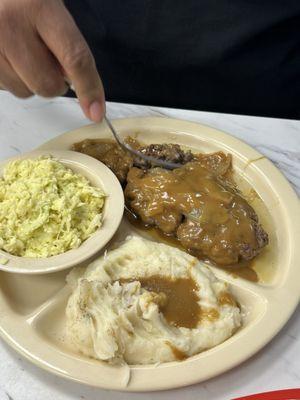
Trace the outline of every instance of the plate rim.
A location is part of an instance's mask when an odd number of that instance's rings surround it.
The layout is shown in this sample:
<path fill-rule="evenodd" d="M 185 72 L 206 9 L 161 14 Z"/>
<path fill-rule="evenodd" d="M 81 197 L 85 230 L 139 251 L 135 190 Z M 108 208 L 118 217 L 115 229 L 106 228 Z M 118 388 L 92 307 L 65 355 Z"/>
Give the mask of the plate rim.
<path fill-rule="evenodd" d="M 300 300 L 300 294 L 298 290 L 297 295 L 290 299 L 290 306 L 284 317 L 272 332 L 267 335 L 250 351 L 245 352 L 245 354 L 223 368 L 218 368 L 217 372 L 214 372 L 202 379 L 194 376 L 187 379 L 185 376 L 184 381 L 178 380 L 175 385 L 174 383 L 153 387 L 145 386 L 144 388 L 126 387 L 120 389 L 114 385 L 105 385 L 101 383 L 98 385 L 92 385 L 101 388 L 135 392 L 164 390 L 168 389 L 181 387 L 197 383 L 211 378 L 233 368 L 252 356 L 264 347 L 283 327 L 289 319 L 295 310 Z M 187 121 L 181 119 L 158 117 L 139 117 L 137 118 L 124 118 L 115 120 L 116 125 L 123 122 L 123 121 L 133 123 L 137 120 L 145 120 L 160 123 L 165 120 L 187 124 L 196 128 L 200 126 L 211 129 L 217 135 L 221 135 L 227 138 L 228 136 L 233 144 L 242 145 L 262 157 L 257 162 L 256 168 L 269 171 L 271 168 L 271 173 L 281 181 L 275 185 L 284 184 L 284 187 L 287 191 L 287 195 L 293 203 L 293 208 L 300 211 L 299 200 L 296 193 L 282 173 L 278 168 L 274 166 L 272 162 L 265 157 L 258 151 L 247 144 L 242 140 L 235 137 L 221 130 L 209 126 L 205 124 Z M 38 361 L 21 347 L 16 344 L 11 337 L 7 336 L 0 325 L 0 334 L 7 343 L 24 356 L 38 366 L 48 371 L 65 378 L 91 386 L 89 382 L 80 379 L 73 376 L 61 373 L 48 367 L 39 360 Z M 92 124 L 65 133 L 65 134 L 72 133 L 91 127 L 98 126 Z M 300 237 L 300 225 L 298 229 L 295 225 L 294 229 L 296 236 L 295 240 Z M 52 143 L 56 138 L 43 144 L 39 149 Z M 278 290 L 284 289 L 288 281 L 287 278 L 283 284 Z M 167 368 L 172 366 L 165 363 L 162 368 Z M 300 249 L 296 249 L 298 254 L 300 255 Z M 298 256 L 295 252 L 294 259 Z M 131 370 L 135 370 L 134 366 Z"/>

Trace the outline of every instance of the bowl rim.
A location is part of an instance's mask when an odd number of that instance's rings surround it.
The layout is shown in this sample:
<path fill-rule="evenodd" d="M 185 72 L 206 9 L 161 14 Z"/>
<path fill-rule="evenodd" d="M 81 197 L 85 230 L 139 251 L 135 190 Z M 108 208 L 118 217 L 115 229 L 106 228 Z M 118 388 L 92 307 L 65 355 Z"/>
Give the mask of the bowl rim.
<path fill-rule="evenodd" d="M 35 258 L 16 256 L 0 249 L 0 270 L 7 272 L 25 274 L 42 274 L 55 272 L 63 270 L 79 264 L 89 259 L 103 248 L 109 241 L 117 230 L 121 222 L 124 208 L 124 196 L 122 188 L 118 180 L 111 170 L 103 163 L 85 154 L 69 150 L 35 150 L 30 152 L 10 158 L 0 162 L 0 176 L 2 175 L 3 169 L 7 163 L 17 160 L 34 159 L 43 156 L 52 156 L 60 162 L 72 170 L 75 168 L 75 172 L 84 176 L 90 181 L 89 176 L 94 178 L 97 182 L 94 186 L 102 188 L 107 196 L 105 202 L 103 212 L 103 224 L 89 238 L 82 242 L 78 248 L 69 250 L 63 253 L 45 258 Z M 7 260 L 7 263 L 1 263 L 1 259 Z"/>

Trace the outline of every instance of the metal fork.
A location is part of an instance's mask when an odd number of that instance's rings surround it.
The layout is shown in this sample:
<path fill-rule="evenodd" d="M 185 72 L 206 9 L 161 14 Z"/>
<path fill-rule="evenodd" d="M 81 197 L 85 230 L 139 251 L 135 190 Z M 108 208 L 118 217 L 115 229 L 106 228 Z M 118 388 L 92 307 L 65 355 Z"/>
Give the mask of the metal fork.
<path fill-rule="evenodd" d="M 104 118 L 114 137 L 117 142 L 123 150 L 149 163 L 153 166 L 158 166 L 167 169 L 172 170 L 178 168 L 182 166 L 182 164 L 169 162 L 164 160 L 161 160 L 151 156 L 146 155 L 137 150 L 134 149 L 128 144 L 122 140 L 116 131 L 109 119 L 105 116 Z"/>
<path fill-rule="evenodd" d="M 136 157 L 137 157 L 149 163 L 153 166 L 158 166 L 167 169 L 172 170 L 181 167 L 182 165 L 178 163 L 174 163 L 163 160 L 158 159 L 150 156 L 145 155 L 142 153 L 134 149 L 129 145 L 122 140 L 116 131 L 109 119 L 105 116 L 104 117 L 104 118 L 114 137 L 117 142 L 122 149 L 126 152 L 128 152 Z M 74 88 L 70 80 L 66 77 L 65 76 L 65 80 L 68 85 L 69 85 L 70 89 L 76 93 Z"/>

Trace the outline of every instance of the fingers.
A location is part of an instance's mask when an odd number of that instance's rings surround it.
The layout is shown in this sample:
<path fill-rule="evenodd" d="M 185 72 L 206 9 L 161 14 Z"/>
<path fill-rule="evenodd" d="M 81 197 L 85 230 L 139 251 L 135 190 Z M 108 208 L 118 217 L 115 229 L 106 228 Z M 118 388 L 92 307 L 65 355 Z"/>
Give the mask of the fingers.
<path fill-rule="evenodd" d="M 40 0 L 26 0 L 15 2 L 16 1 L 1 0 L 0 27 L 0 55 L 6 60 L 10 67 L 6 66 L 3 67 L 8 81 L 12 74 L 13 70 L 14 79 L 9 80 L 13 82 L 16 81 L 16 75 L 23 83 L 23 91 L 24 86 L 28 88 L 30 92 L 46 97 L 51 97 L 63 94 L 67 89 L 63 74 L 58 62 L 40 38 L 32 21 L 37 14 L 35 10 L 39 8 Z M 19 82 L 18 87 L 22 87 Z"/>
<path fill-rule="evenodd" d="M 23 0 L 19 2 L 8 0 L 1 0 L 0 15 L 0 85 L 20 97 L 27 97 L 34 93 L 47 97 L 52 97 L 65 93 L 68 87 L 65 82 L 66 78 L 71 81 L 79 99 L 81 106 L 87 117 L 95 121 L 100 121 L 105 113 L 105 103 L 103 86 L 96 67 L 95 61 L 87 44 L 61 0 Z"/>
<path fill-rule="evenodd" d="M 28 29 L 19 35 L 25 39 L 14 42 L 14 46 L 7 47 L 6 54 L 12 67 L 27 87 L 34 93 L 44 97 L 52 97 L 64 94 L 67 90 L 67 86 L 64 80 L 62 72 L 56 60 L 33 30 Z"/>
<path fill-rule="evenodd" d="M 27 98 L 33 95 L 33 94 L 29 89 L 23 82 L 11 67 L 9 63 L 4 58 L 0 56 L 0 87 L 9 91 L 16 96 L 22 98 Z"/>
<path fill-rule="evenodd" d="M 41 8 L 37 22 L 37 27 L 39 34 L 61 65 L 67 77 L 72 83 L 74 87 L 82 108 L 86 116 L 96 122 L 101 120 L 105 112 L 105 103 L 103 86 L 97 70 L 95 62 L 91 52 L 82 35 L 78 29 L 73 19 L 64 6 L 62 2 L 55 0 L 49 0 L 46 7 Z"/>

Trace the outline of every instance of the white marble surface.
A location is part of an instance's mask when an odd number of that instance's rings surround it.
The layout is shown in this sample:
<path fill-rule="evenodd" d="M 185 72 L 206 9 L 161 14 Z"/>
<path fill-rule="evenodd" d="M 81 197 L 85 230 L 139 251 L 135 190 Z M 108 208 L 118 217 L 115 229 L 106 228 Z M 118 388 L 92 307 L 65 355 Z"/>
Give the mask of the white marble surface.
<path fill-rule="evenodd" d="M 204 383 L 181 389 L 163 392 L 138 394 L 105 391 L 88 387 L 62 379 L 42 370 L 25 360 L 1 341 L 0 346 L 0 400 L 96 400 L 103 399 L 116 400 L 153 399 L 170 400 L 192 399 L 211 400 L 225 400 L 254 393 L 271 390 L 300 387 L 300 312 L 298 308 L 284 329 L 263 350 L 240 366 L 218 377 Z M 178 110 L 110 103 L 107 107 L 109 118 L 116 118 L 134 116 L 170 116 L 204 123 L 228 132 L 250 144 L 271 159 L 285 175 L 300 195 L 300 121 L 295 121 Z M 0 160 L 31 149 L 63 132 L 89 123 L 82 115 L 76 100 L 68 99 L 44 100 L 36 98 L 24 101 L 16 99 L 4 92 L 0 92 Z"/>

